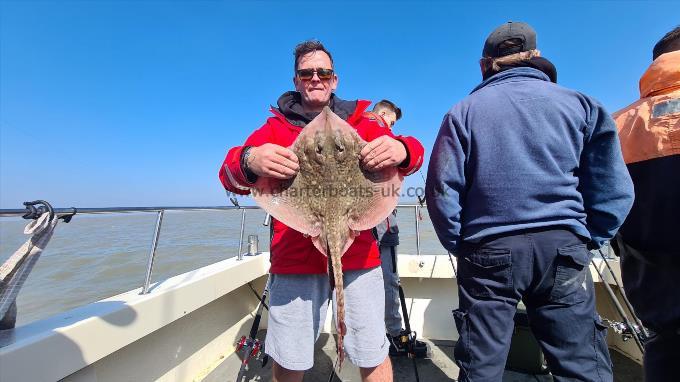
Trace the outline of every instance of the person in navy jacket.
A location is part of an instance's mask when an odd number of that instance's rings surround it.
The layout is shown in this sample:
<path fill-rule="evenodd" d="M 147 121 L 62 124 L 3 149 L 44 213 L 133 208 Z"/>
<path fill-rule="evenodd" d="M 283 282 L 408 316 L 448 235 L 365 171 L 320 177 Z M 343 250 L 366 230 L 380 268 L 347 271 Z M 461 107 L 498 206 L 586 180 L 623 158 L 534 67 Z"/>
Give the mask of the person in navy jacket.
<path fill-rule="evenodd" d="M 426 189 L 427 205 L 436 233 L 446 249 L 458 257 L 459 308 L 453 313 L 460 337 L 454 351 L 460 370 L 459 381 L 501 381 L 514 325 L 513 318 L 520 299 L 526 306 L 532 330 L 540 344 L 555 380 L 612 381 L 611 363 L 606 342 L 606 330 L 595 310 L 593 283 L 589 271 L 590 249 L 599 248 L 617 232 L 633 204 L 633 186 L 623 160 L 615 123 L 601 104 L 582 93 L 557 85 L 557 72 L 553 64 L 541 56 L 536 47 L 536 33 L 527 23 L 509 22 L 495 29 L 486 40 L 480 64 L 484 81 L 445 115 L 430 159 Z"/>

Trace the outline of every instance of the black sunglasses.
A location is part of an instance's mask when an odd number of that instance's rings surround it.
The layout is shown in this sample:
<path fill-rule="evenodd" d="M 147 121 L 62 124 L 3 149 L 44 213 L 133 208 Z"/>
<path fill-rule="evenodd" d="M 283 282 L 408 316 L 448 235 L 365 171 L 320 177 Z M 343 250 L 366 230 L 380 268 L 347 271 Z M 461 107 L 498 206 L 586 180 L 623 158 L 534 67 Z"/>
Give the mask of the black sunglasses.
<path fill-rule="evenodd" d="M 327 80 L 331 79 L 334 73 L 333 69 L 318 68 L 314 69 L 300 69 L 296 71 L 298 78 L 302 80 L 311 80 L 315 72 L 320 80 Z"/>

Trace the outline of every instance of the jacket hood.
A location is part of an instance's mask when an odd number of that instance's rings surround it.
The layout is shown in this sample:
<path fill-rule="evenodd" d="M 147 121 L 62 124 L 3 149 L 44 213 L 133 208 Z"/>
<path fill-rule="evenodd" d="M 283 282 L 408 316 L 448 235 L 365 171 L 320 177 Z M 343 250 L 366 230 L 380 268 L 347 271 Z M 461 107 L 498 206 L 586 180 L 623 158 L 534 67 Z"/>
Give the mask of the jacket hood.
<path fill-rule="evenodd" d="M 471 91 L 471 94 L 487 86 L 509 81 L 520 79 L 533 79 L 546 81 L 550 82 L 550 78 L 540 70 L 529 67 L 519 67 L 502 71 L 486 79 Z"/>
<path fill-rule="evenodd" d="M 306 113 L 301 104 L 301 96 L 299 92 L 293 91 L 289 91 L 280 96 L 277 102 L 278 110 L 290 123 L 296 126 L 303 127 L 317 116 L 320 112 Z M 341 99 L 334 94 L 332 94 L 330 99 L 329 106 L 332 111 L 345 121 L 355 112 L 357 106 L 357 101 L 346 101 Z"/>
<path fill-rule="evenodd" d="M 644 98 L 665 93 L 671 92 L 676 90 L 680 90 L 680 51 L 674 51 L 659 56 L 649 67 L 640 79 L 639 85 L 641 98 Z"/>

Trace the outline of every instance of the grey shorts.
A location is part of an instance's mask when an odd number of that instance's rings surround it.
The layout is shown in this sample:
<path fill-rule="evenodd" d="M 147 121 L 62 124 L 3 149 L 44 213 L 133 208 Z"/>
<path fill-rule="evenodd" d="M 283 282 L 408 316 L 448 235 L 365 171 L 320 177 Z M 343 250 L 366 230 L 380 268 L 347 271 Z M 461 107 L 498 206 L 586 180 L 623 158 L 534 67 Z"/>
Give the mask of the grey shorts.
<path fill-rule="evenodd" d="M 265 351 L 282 367 L 291 370 L 306 370 L 312 368 L 314 361 L 314 345 L 319 336 L 326 318 L 331 293 L 328 276 L 324 274 L 291 275 L 283 274 L 271 275 L 268 329 L 265 342 Z M 369 368 L 377 366 L 383 362 L 387 356 L 389 347 L 385 334 L 384 311 L 384 288 L 381 267 L 366 270 L 350 271 L 344 272 L 345 310 L 345 320 L 347 331 L 344 341 L 344 347 L 347 359 L 358 367 Z"/>

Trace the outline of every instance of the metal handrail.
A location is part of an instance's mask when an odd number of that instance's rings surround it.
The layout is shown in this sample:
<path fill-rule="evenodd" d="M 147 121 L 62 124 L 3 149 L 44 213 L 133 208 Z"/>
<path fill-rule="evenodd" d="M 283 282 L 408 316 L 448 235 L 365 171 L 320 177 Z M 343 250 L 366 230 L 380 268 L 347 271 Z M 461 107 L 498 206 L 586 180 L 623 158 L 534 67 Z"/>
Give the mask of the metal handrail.
<path fill-rule="evenodd" d="M 158 212 L 158 214 L 155 229 L 149 256 L 147 263 L 147 268 L 145 276 L 145 280 L 143 285 L 141 294 L 146 294 L 149 292 L 149 288 L 152 271 L 157 247 L 164 213 L 165 209 Z"/>
<path fill-rule="evenodd" d="M 242 209 L 241 223 L 240 228 L 240 232 L 239 249 L 237 255 L 237 260 L 243 260 L 243 255 L 242 248 L 244 233 L 245 226 L 246 210 Z"/>
<path fill-rule="evenodd" d="M 262 209 L 258 206 L 174 206 L 153 206 L 151 207 L 111 207 L 89 208 L 77 208 L 77 214 L 95 214 L 118 213 L 147 212 L 158 212 L 162 210 L 169 211 L 208 210 L 228 210 L 251 209 Z M 24 215 L 27 209 L 0 209 L 0 217 L 15 217 Z M 73 208 L 54 208 L 54 212 L 58 215 L 69 215 L 73 213 Z M 411 208 L 420 207 L 420 204 L 399 204 L 396 208 Z"/>
<path fill-rule="evenodd" d="M 146 272 L 141 294 L 145 294 L 149 293 L 150 280 L 152 274 L 156 251 L 160 234 L 163 215 L 165 211 L 189 211 L 212 210 L 218 211 L 227 210 L 241 210 L 242 214 L 241 219 L 239 248 L 237 256 L 238 261 L 243 259 L 242 247 L 245 227 L 246 210 L 261 210 L 260 206 L 241 206 L 236 202 L 234 206 L 169 206 L 147 207 L 112 207 L 90 208 L 77 208 L 77 214 L 103 214 L 122 213 L 145 212 L 154 212 L 158 213 L 156 222 L 149 255 L 147 262 Z M 420 244 L 419 209 L 424 207 L 424 204 L 403 204 L 397 205 L 397 208 L 414 208 L 415 216 L 417 252 L 420 257 Z M 19 217 L 26 214 L 26 209 L 0 209 L 0 217 Z M 71 216 L 76 212 L 76 208 L 54 208 L 53 211 L 58 217 L 63 216 Z M 424 263 L 420 260 L 420 267 Z M 267 216 L 264 221 L 267 222 Z"/>
<path fill-rule="evenodd" d="M 260 206 L 242 206 L 238 207 L 230 206 L 160 206 L 156 207 L 111 207 L 89 208 L 77 208 L 77 214 L 94 214 L 117 213 L 146 212 L 158 212 L 161 210 L 169 211 L 198 210 L 226 210 L 249 209 L 260 209 Z M 26 213 L 26 209 L 0 209 L 0 217 L 12 217 L 21 216 Z M 73 208 L 55 208 L 54 212 L 59 215 L 69 215 L 73 213 Z"/>
<path fill-rule="evenodd" d="M 59 217 L 73 216 L 76 212 L 80 214 L 99 214 L 145 212 L 157 212 L 157 217 L 154 232 L 147 264 L 144 282 L 140 294 L 150 294 L 150 281 L 160 234 L 164 211 L 189 211 L 212 210 L 218 211 L 227 210 L 241 210 L 240 239 L 237 260 L 244 260 L 242 251 L 246 214 L 247 210 L 263 210 L 258 206 L 240 206 L 236 200 L 232 199 L 233 206 L 224 206 L 154 207 L 115 207 L 93 208 L 56 208 L 51 210 Z M 628 334 L 624 329 L 628 328 L 640 350 L 644 352 L 642 341 L 640 334 L 647 335 L 646 330 L 629 306 L 628 307 L 638 325 L 634 325 L 625 314 L 622 307 L 605 278 L 593 261 L 594 268 L 598 273 L 617 310 L 621 313 L 624 323 L 613 322 L 609 323 L 615 330 L 619 330 L 625 341 Z M 421 268 L 425 265 L 421 257 L 420 244 L 420 210 L 427 206 L 422 200 L 421 203 L 407 204 L 399 204 L 396 208 L 414 208 L 416 243 L 416 252 L 419 260 L 418 264 Z M 27 209 L 0 209 L 0 217 L 20 217 L 26 215 Z M 613 271 L 609 265 L 605 256 L 601 253 L 603 258 L 617 285 L 621 289 Z M 455 277 L 457 278 L 457 271 L 450 252 L 449 257 Z M 266 214 L 263 224 L 266 225 L 270 224 L 270 216 Z"/>

